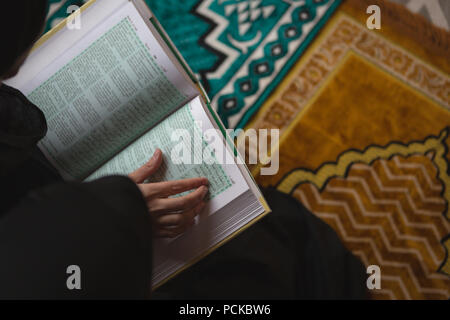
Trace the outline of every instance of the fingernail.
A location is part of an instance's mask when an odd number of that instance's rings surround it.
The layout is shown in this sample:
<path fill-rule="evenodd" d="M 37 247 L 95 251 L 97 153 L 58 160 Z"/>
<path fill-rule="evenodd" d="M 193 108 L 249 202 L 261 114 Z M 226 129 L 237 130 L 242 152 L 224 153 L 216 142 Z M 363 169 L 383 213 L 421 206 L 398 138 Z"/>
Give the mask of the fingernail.
<path fill-rule="evenodd" d="M 208 192 L 208 188 L 204 186 L 203 185 L 202 198 L 205 198 Z"/>
<path fill-rule="evenodd" d="M 206 205 L 205 201 L 204 203 L 203 201 L 198 207 L 197 211 L 197 215 L 201 213 L 205 207 Z"/>

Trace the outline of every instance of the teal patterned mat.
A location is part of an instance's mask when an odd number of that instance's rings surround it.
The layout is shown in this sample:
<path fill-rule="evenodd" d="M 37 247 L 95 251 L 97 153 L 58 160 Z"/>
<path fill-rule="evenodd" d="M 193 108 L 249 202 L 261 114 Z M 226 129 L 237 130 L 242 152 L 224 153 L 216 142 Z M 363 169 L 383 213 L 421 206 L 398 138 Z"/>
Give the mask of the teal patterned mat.
<path fill-rule="evenodd" d="M 148 4 L 188 63 L 201 81 L 225 125 L 230 128 L 242 128 L 268 97 L 299 58 L 338 6 L 342 0 L 146 0 Z M 50 0 L 51 4 L 47 28 L 51 28 L 67 15 L 67 8 L 72 4 L 81 5 L 85 0 Z"/>

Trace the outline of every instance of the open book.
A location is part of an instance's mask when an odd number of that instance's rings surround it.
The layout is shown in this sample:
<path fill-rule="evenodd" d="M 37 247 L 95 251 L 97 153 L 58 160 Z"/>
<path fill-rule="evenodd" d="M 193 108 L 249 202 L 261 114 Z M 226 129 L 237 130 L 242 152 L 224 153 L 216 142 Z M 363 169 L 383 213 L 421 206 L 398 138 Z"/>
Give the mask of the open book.
<path fill-rule="evenodd" d="M 66 180 L 88 181 L 107 175 L 118 174 L 127 175 L 144 164 L 158 147 L 164 152 L 163 166 L 152 179 L 156 181 L 175 180 L 193 177 L 208 177 L 210 184 L 207 207 L 190 230 L 175 239 L 157 239 L 154 245 L 153 287 L 157 286 L 204 256 L 270 211 L 262 195 L 242 160 L 214 110 L 210 107 L 208 99 L 195 77 L 143 0 L 91 0 L 81 10 L 80 29 L 71 29 L 63 22 L 47 34 L 38 42 L 18 75 L 6 83 L 19 89 L 45 113 L 49 128 L 48 135 L 38 146 Z M 177 153 L 184 160 L 183 150 L 190 150 L 191 162 L 175 161 Z M 190 149 L 191 137 L 198 146 Z M 212 138 L 211 132 L 219 132 Z"/>

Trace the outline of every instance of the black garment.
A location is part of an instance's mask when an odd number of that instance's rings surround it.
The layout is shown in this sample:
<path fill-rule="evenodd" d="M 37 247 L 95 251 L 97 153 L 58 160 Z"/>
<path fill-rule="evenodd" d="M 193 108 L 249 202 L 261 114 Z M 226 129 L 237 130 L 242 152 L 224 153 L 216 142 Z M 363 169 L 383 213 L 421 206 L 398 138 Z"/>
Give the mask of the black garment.
<path fill-rule="evenodd" d="M 43 29 L 48 10 L 49 0 L 16 0 L 14 1 L 3 1 L 0 13 L 0 38 L 2 41 L 2 50 L 0 50 L 0 75 L 5 77 L 19 57 L 25 54 L 27 50 L 31 49 L 32 44 L 36 41 Z M 20 17 L 21 23 L 17 23 L 18 17 Z"/>
<path fill-rule="evenodd" d="M 140 299 L 149 298 L 151 290 L 151 233 L 149 216 L 139 191 L 131 180 L 121 177 L 113 177 L 86 184 L 68 183 L 56 184 L 34 191 L 0 219 L 0 299 L 73 299 L 77 298 L 90 299 Z M 68 290 L 66 283 L 69 276 L 66 272 L 70 265 L 78 265 L 81 270 L 81 290 Z"/>
<path fill-rule="evenodd" d="M 366 274 L 362 263 L 344 247 L 335 233 L 329 226 L 308 211 L 295 199 L 272 188 L 263 190 L 266 198 L 273 211 L 259 222 L 157 290 L 153 298 L 164 299 L 170 298 L 175 299 L 363 299 L 367 297 L 366 286 Z"/>
<path fill-rule="evenodd" d="M 54 182 L 63 181 L 54 168 L 50 165 L 36 145 L 47 134 L 47 125 L 45 119 L 44 114 L 17 90 L 5 85 L 0 85 L 0 188 L 2 199 L 0 209 L 0 216 L 21 198 L 25 196 L 29 191 Z"/>
<path fill-rule="evenodd" d="M 16 90 L 2 85 L 0 89 L 0 182 L 4 191 L 0 207 L 0 298 L 146 298 L 150 290 L 151 260 L 150 219 L 138 188 L 125 177 L 112 177 L 85 184 L 77 183 L 64 183 L 38 150 L 36 144 L 46 133 L 45 120 L 41 112 Z M 365 273 L 362 265 L 341 243 L 332 229 L 309 212 L 296 200 L 273 189 L 264 191 L 273 212 L 237 237 L 154 292 L 154 298 L 196 299 L 225 298 L 284 298 L 288 299 L 309 298 L 365 298 Z M 82 291 L 68 291 L 66 285 L 66 268 L 71 265 L 79 265 L 82 271 Z"/>
<path fill-rule="evenodd" d="M 0 185 L 1 189 L 0 216 L 0 298 L 51 298 L 55 299 L 88 298 L 149 298 L 151 290 L 152 251 L 151 246 L 151 224 L 146 205 L 139 190 L 133 182 L 123 177 L 110 177 L 90 183 L 64 183 L 36 146 L 37 142 L 45 136 L 47 129 L 44 114 L 18 91 L 3 84 L 0 88 Z M 81 290 L 68 290 L 66 283 L 69 276 L 66 268 L 75 264 L 81 268 Z"/>

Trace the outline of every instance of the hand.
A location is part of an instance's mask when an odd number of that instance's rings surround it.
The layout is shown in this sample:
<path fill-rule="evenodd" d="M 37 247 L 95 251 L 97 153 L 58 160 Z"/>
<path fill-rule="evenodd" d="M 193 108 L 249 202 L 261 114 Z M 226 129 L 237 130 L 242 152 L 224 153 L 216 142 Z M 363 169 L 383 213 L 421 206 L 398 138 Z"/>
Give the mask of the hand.
<path fill-rule="evenodd" d="M 174 181 L 151 183 L 144 183 L 147 179 L 159 169 L 163 159 L 161 150 L 157 149 L 152 157 L 147 163 L 137 170 L 128 176 L 137 184 L 141 191 L 147 204 L 150 214 L 152 218 L 154 234 L 158 237 L 166 237 L 173 238 L 183 233 L 195 223 L 195 217 L 204 209 L 205 205 L 204 199 L 208 192 L 208 180 L 205 178 L 196 178 Z M 197 190 L 181 197 L 170 198 L 168 197 L 178 194 L 195 189 Z"/>

